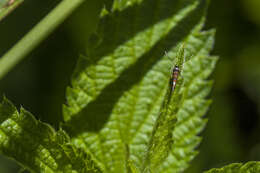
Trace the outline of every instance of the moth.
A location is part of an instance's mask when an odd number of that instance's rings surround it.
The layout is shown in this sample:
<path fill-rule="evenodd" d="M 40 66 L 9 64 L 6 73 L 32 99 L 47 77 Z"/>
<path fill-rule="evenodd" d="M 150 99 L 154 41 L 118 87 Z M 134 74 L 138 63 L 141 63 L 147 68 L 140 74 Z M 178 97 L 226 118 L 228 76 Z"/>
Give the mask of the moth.
<path fill-rule="evenodd" d="M 178 79 L 178 78 L 180 74 L 180 69 L 178 65 L 175 65 L 172 71 L 171 82 L 171 91 L 174 92 Z"/>

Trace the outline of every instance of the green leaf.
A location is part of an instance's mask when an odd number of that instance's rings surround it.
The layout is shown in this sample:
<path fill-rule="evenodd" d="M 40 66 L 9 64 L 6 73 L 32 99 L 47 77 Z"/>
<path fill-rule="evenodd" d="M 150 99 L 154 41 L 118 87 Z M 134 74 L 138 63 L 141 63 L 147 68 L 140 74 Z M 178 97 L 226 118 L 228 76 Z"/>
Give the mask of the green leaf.
<path fill-rule="evenodd" d="M 60 130 L 56 132 L 53 128 L 48 125 L 37 120 L 28 112 L 21 107 L 20 114 L 16 109 L 11 102 L 4 98 L 2 103 L 0 105 L 0 152 L 5 155 L 19 162 L 24 167 L 32 172 L 59 173 L 75 173 L 77 172 L 81 173 L 90 172 L 101 172 L 95 161 L 92 160 L 90 155 L 76 148 L 70 144 L 69 138 L 64 131 Z"/>
<path fill-rule="evenodd" d="M 72 78 L 72 87 L 67 88 L 67 100 L 68 104 L 63 106 L 63 112 L 66 123 L 65 128 L 70 134 L 75 145 L 91 153 L 102 166 L 105 172 L 138 172 L 144 169 L 148 163 L 150 168 L 156 168 L 156 172 L 179 172 L 185 169 L 196 154 L 194 150 L 201 140 L 197 135 L 204 128 L 206 121 L 202 117 L 207 111 L 210 101 L 205 99 L 211 88 L 212 82 L 206 80 L 214 68 L 217 58 L 208 56 L 213 44 L 214 31 L 200 31 L 203 26 L 205 13 L 208 4 L 206 0 L 153 0 L 149 1 L 135 0 L 119 1 L 113 3 L 111 12 L 102 13 L 98 31 L 100 41 L 98 45 L 88 47 L 88 54 L 80 57 L 74 74 Z M 184 55 L 186 62 L 181 73 L 184 84 L 179 87 L 179 92 L 168 107 L 164 108 L 168 113 L 164 116 L 177 116 L 176 125 L 167 122 L 162 126 L 161 131 L 166 130 L 169 131 L 156 141 L 152 134 L 161 134 L 156 127 L 156 119 L 162 110 L 161 106 L 166 94 L 171 73 L 171 69 L 178 60 L 176 59 L 179 48 L 184 42 Z M 168 145 L 161 151 L 157 148 L 153 156 L 146 153 L 153 153 L 150 146 L 154 143 L 158 146 L 163 145 L 164 141 Z M 164 55 L 167 50 L 169 57 Z M 171 108 L 175 111 L 167 111 Z M 162 156 L 157 155 L 160 151 Z M 178 97 L 182 96 L 180 101 Z"/>
<path fill-rule="evenodd" d="M 226 166 L 222 168 L 215 168 L 205 172 L 206 173 L 256 173 L 260 172 L 260 162 L 255 161 L 251 161 L 244 164 L 240 163 L 234 163 Z"/>
<path fill-rule="evenodd" d="M 12 11 L 19 5 L 24 1 L 22 0 L 0 0 L 0 21 L 7 15 Z"/>
<path fill-rule="evenodd" d="M 182 98 L 179 102 L 179 109 L 177 113 L 177 122 L 174 128 L 173 133 L 173 144 L 172 149 L 167 158 L 164 162 L 159 169 L 162 172 L 181 172 L 187 168 L 190 161 L 196 156 L 197 152 L 193 150 L 199 145 L 201 139 L 197 136 L 203 129 L 207 121 L 202 117 L 206 112 L 210 104 L 210 100 L 204 99 L 210 91 L 212 85 L 212 81 L 205 80 L 208 78 L 215 66 L 217 59 L 216 57 L 210 57 L 208 54 L 212 47 L 214 35 L 214 31 L 207 31 L 192 35 L 187 39 L 190 40 L 190 44 L 187 44 L 187 47 L 191 45 L 194 47 L 186 50 L 190 50 L 193 57 L 190 61 L 186 62 L 182 74 L 183 80 L 183 86 L 181 90 Z"/>
<path fill-rule="evenodd" d="M 184 47 L 181 47 L 178 54 L 176 58 L 177 60 L 176 65 L 179 70 L 179 74 L 178 74 L 176 86 L 174 86 L 173 81 L 173 77 L 170 78 L 169 86 L 166 94 L 163 100 L 163 103 L 160 109 L 159 115 L 155 123 L 149 144 L 148 145 L 148 149 L 146 157 L 145 164 L 143 169 L 147 172 L 154 172 L 151 170 L 157 170 L 158 168 L 167 157 L 172 147 L 173 143 L 173 138 L 172 133 L 176 124 L 177 120 L 176 115 L 179 109 L 181 103 L 183 92 L 180 92 L 180 87 L 181 89 L 183 83 L 183 79 L 181 79 L 181 72 L 183 68 L 184 54 Z"/>

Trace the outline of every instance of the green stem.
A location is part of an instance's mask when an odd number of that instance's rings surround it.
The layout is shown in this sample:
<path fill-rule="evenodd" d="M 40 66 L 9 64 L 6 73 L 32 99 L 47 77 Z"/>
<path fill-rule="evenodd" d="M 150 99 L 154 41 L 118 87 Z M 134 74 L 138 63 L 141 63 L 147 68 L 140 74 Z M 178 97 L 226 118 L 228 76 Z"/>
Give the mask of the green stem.
<path fill-rule="evenodd" d="M 5 54 L 1 57 L 0 62 L 0 79 L 6 75 L 10 70 L 24 58 L 42 41 L 61 23 L 78 7 L 86 0 L 64 0 L 54 9 L 28 33 L 13 47 Z"/>

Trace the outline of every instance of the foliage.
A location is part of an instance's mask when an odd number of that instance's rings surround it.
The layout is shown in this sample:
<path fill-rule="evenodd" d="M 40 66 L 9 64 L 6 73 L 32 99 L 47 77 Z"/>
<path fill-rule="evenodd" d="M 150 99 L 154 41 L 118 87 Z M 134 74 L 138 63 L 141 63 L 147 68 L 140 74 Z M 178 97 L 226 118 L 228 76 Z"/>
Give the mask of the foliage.
<path fill-rule="evenodd" d="M 55 132 L 53 128 L 48 125 L 37 120 L 27 111 L 25 109 L 21 108 L 19 113 L 10 101 L 9 102 L 5 97 L 0 105 L 0 147 L 1 153 L 18 161 L 25 167 L 32 172 L 100 172 L 95 162 L 91 159 L 89 154 L 77 149 L 69 143 L 69 138 L 65 132 L 61 130 Z"/>
<path fill-rule="evenodd" d="M 250 161 L 245 164 L 239 163 L 234 163 L 229 165 L 222 168 L 215 168 L 205 172 L 206 173 L 255 173 L 260 172 L 260 162 L 252 161 Z"/>
<path fill-rule="evenodd" d="M 206 121 L 202 119 L 209 105 L 209 101 L 204 99 L 210 90 L 211 82 L 205 81 L 214 67 L 217 58 L 207 56 L 213 44 L 213 31 L 200 32 L 203 25 L 205 12 L 207 5 L 207 1 L 195 1 L 160 1 L 160 6 L 157 1 L 138 1 L 125 5 L 124 1 L 115 1 L 111 12 L 103 13 L 99 26 L 97 35 L 102 42 L 98 45 L 88 48 L 88 56 L 81 56 L 72 79 L 72 87 L 68 87 L 67 94 L 68 105 L 64 106 L 64 118 L 67 122 L 65 128 L 70 134 L 75 145 L 89 151 L 102 164 L 106 172 L 124 172 L 127 168 L 128 162 L 133 163 L 138 169 L 143 170 L 151 168 L 165 172 L 178 172 L 183 170 L 187 167 L 189 162 L 197 153 L 193 151 L 201 139 L 195 136 L 203 129 Z M 175 128 L 174 123 L 167 122 L 167 116 L 161 124 L 155 122 L 168 85 L 168 81 L 170 74 L 170 69 L 174 64 L 180 42 L 185 41 L 185 55 L 187 62 L 183 71 L 184 84 L 180 94 L 185 93 L 182 100 L 175 99 L 175 111 L 169 113 L 169 118 L 177 116 L 179 120 Z M 155 127 L 162 126 L 163 137 L 157 140 L 152 137 L 152 130 L 155 136 L 157 131 L 162 131 Z M 150 146 L 154 144 L 162 147 L 162 141 L 166 143 L 167 147 L 161 151 Z M 168 51 L 170 57 L 164 56 L 164 51 Z M 174 126 L 176 131 L 172 133 Z M 168 129 L 168 133 L 163 131 Z M 178 106 L 179 102 L 183 104 Z M 175 137 L 177 140 L 173 143 Z"/>
<path fill-rule="evenodd" d="M 72 86 L 67 88 L 67 104 L 63 106 L 63 114 L 65 122 L 61 125 L 62 129 L 55 131 L 51 126 L 36 119 L 27 111 L 22 108 L 19 113 L 12 103 L 5 98 L 0 106 L 0 152 L 17 161 L 24 167 L 32 172 L 126 172 L 130 173 L 147 172 L 182 172 L 189 166 L 190 162 L 198 153 L 195 149 L 202 139 L 198 136 L 205 126 L 207 121 L 204 117 L 211 102 L 207 97 L 212 87 L 212 81 L 208 80 L 214 68 L 218 58 L 210 55 L 214 40 L 214 30 L 202 31 L 208 4 L 208 0 L 114 0 L 112 4 L 107 3 L 100 16 L 100 21 L 96 33 L 93 34 L 87 47 L 87 54 L 79 57 L 78 63 L 72 78 Z M 236 164 L 219 169 L 214 169 L 207 172 L 245 170 L 258 170 L 258 162 L 250 162 L 246 165 Z M 173 91 L 171 69 L 177 64 L 180 71 L 176 87 Z"/>

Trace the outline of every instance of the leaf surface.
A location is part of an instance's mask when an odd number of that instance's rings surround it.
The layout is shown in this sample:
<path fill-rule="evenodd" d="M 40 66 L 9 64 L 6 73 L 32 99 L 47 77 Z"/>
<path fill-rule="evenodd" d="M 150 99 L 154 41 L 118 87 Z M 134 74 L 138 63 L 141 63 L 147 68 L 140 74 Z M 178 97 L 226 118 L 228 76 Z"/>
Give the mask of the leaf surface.
<path fill-rule="evenodd" d="M 65 127 L 71 136 L 75 145 L 91 153 L 104 168 L 105 172 L 129 172 L 136 169 L 140 171 L 146 167 L 145 161 L 150 150 L 149 143 L 151 144 L 152 133 L 158 130 L 155 126 L 168 86 L 171 70 L 175 63 L 179 48 L 184 42 L 185 58 L 186 62 L 182 72 L 183 84 L 180 89 L 181 100 L 176 100 L 171 104 L 178 104 L 174 115 L 177 119 L 176 124 L 168 132 L 170 138 L 165 141 L 173 141 L 163 152 L 164 157 L 151 157 L 154 163 L 157 172 L 179 172 L 185 169 L 196 154 L 194 150 L 200 141 L 199 134 L 207 122 L 202 117 L 206 112 L 211 101 L 205 99 L 209 92 L 212 84 L 207 79 L 214 68 L 217 58 L 208 56 L 213 44 L 214 31 L 207 31 L 201 32 L 208 3 L 204 0 L 131 0 L 129 1 L 114 1 L 111 11 L 103 14 L 100 20 L 98 34 L 100 38 L 100 42 L 97 46 L 89 48 L 86 56 L 81 56 L 72 79 L 72 86 L 67 89 L 67 98 L 68 104 L 63 106 L 63 112 L 66 123 Z M 169 56 L 164 56 L 166 50 Z M 173 126 L 169 122 L 167 126 Z M 158 146 L 163 144 L 157 142 Z"/>
<path fill-rule="evenodd" d="M 173 144 L 172 149 L 168 156 L 168 157 L 160 168 L 161 172 L 180 172 L 184 170 L 188 167 L 188 163 L 195 157 L 198 152 L 194 150 L 200 142 L 201 138 L 197 136 L 203 129 L 205 127 L 207 120 L 203 118 L 207 111 L 211 101 L 206 99 L 205 99 L 209 93 L 212 85 L 212 81 L 208 81 L 207 79 L 213 70 L 217 61 L 217 57 L 212 57 L 207 54 L 211 50 L 214 38 L 214 31 L 205 31 L 198 34 L 193 35 L 188 39 L 191 40 L 191 45 L 197 45 L 192 48 L 188 49 L 193 56 L 191 60 L 185 63 L 182 75 L 184 80 L 182 89 L 181 91 L 182 97 L 178 112 L 176 113 L 177 118 L 177 122 L 174 128 L 173 133 Z"/>
<path fill-rule="evenodd" d="M 255 161 L 251 161 L 244 164 L 240 163 L 233 163 L 229 165 L 225 166 L 222 168 L 215 168 L 205 172 L 206 173 L 255 173 L 260 172 L 260 162 Z"/>
<path fill-rule="evenodd" d="M 101 172 L 95 161 L 91 159 L 91 156 L 81 150 L 77 149 L 69 142 L 69 138 L 64 131 L 60 130 L 56 132 L 52 127 L 35 119 L 29 112 L 22 108 L 20 109 L 20 113 L 18 112 L 11 102 L 4 98 L 2 103 L 0 105 L 0 152 L 5 155 L 17 161 L 24 166 L 24 167 L 32 172 L 57 173 L 74 173 Z"/>

